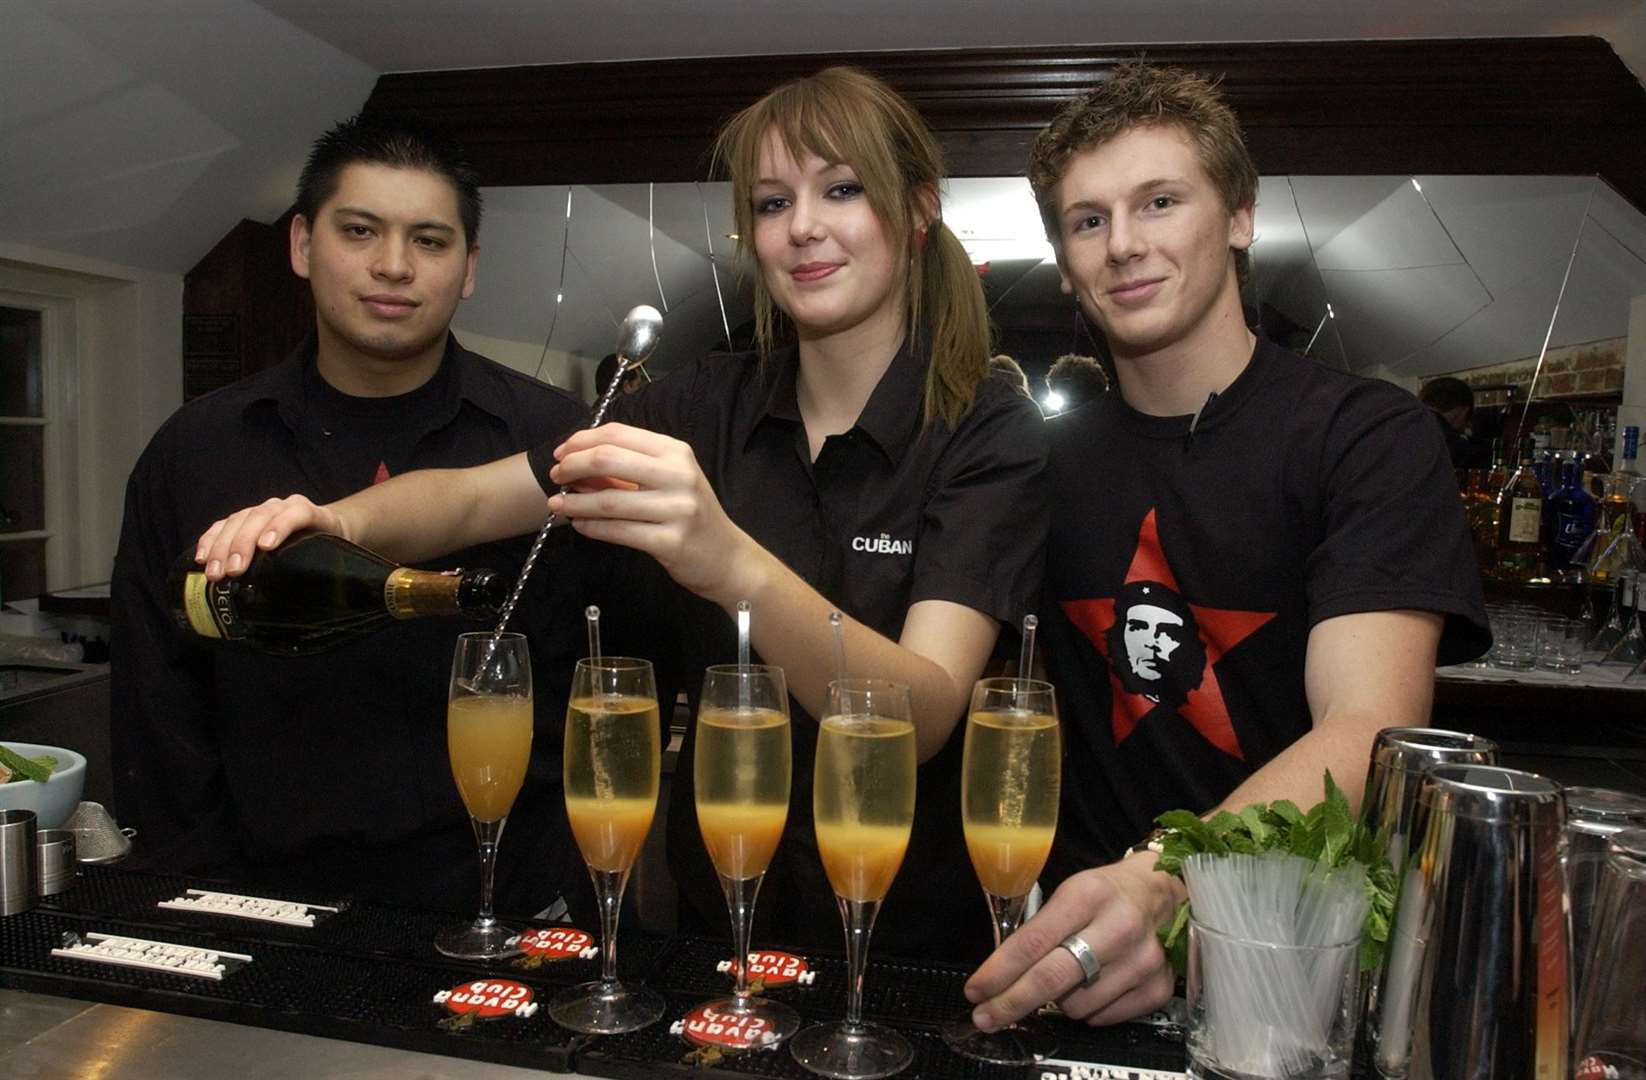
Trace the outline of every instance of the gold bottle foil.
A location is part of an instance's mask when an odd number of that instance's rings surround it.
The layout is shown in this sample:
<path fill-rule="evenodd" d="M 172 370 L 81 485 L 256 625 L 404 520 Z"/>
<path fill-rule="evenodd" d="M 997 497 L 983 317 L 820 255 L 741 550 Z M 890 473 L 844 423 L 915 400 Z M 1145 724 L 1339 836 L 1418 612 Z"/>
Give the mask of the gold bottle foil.
<path fill-rule="evenodd" d="M 457 596 L 461 581 L 461 571 L 437 572 L 397 568 L 387 578 L 384 589 L 385 606 L 390 615 L 397 619 L 404 619 L 427 615 L 451 614 L 458 612 Z"/>

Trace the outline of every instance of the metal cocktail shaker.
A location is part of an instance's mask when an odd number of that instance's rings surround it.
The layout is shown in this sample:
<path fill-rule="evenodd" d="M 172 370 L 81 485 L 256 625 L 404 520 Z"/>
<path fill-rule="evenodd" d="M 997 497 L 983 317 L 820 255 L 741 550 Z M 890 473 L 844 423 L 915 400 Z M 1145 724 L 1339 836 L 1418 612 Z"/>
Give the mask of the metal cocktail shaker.
<path fill-rule="evenodd" d="M 1375 1062 L 1381 1074 L 1425 1080 L 1493 1080 L 1499 1078 L 1559 1080 L 1566 1074 L 1570 1023 L 1567 927 L 1562 867 L 1564 800 L 1558 784 L 1530 773 L 1479 765 L 1437 765 L 1429 771 L 1419 801 L 1425 829 L 1408 863 L 1391 940 L 1391 964 L 1384 986 L 1387 996 Z"/>
<path fill-rule="evenodd" d="M 1428 728 L 1389 728 L 1379 732 L 1373 744 L 1361 815 L 1370 832 L 1387 831 L 1389 859 L 1396 872 L 1396 896 L 1401 893 L 1401 877 L 1415 838 L 1420 838 L 1423 822 L 1419 821 L 1420 797 L 1425 775 L 1432 766 L 1440 764 L 1497 764 L 1497 746 L 1491 740 L 1471 734 Z M 1362 1052 L 1369 1054 L 1383 1026 L 1384 984 L 1388 977 L 1390 958 L 1386 955 L 1384 964 L 1362 976 Z"/>
<path fill-rule="evenodd" d="M 1574 1080 L 1641 1080 L 1646 1077 L 1646 1005 L 1641 992 L 1646 983 L 1646 830 L 1623 830 L 1607 839 L 1605 860 L 1597 876 L 1588 983 L 1581 987 L 1573 1040 Z"/>
<path fill-rule="evenodd" d="M 1569 901 L 1574 1005 L 1584 985 L 1586 961 L 1595 912 L 1597 886 L 1607 859 L 1608 840 L 1625 829 L 1646 827 L 1646 797 L 1594 787 L 1572 787 L 1565 790 L 1566 812 L 1564 862 Z"/>

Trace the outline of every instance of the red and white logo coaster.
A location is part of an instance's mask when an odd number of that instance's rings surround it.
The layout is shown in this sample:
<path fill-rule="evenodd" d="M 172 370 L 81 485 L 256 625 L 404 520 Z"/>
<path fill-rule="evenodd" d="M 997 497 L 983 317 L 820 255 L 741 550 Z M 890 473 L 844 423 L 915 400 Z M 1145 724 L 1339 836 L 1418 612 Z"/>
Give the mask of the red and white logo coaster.
<path fill-rule="evenodd" d="M 815 981 L 816 973 L 810 970 L 804 958 L 783 952 L 773 951 L 755 951 L 748 954 L 748 975 L 751 982 L 759 980 L 764 988 L 768 989 L 793 984 L 810 985 Z M 732 960 L 723 960 L 717 964 L 716 971 L 729 974 L 734 966 Z"/>
<path fill-rule="evenodd" d="M 484 979 L 461 984 L 451 989 L 438 992 L 433 996 L 434 1003 L 441 1004 L 455 1016 L 471 1016 L 477 1019 L 493 1019 L 506 1016 L 514 1016 L 524 1019 L 531 1017 L 539 1007 L 533 1000 L 533 990 L 521 983 L 505 979 Z"/>
<path fill-rule="evenodd" d="M 693 1045 L 714 1047 L 721 1050 L 738 1051 L 763 1048 L 777 1044 L 779 1038 L 763 1018 L 746 1016 L 705 1005 L 694 1009 L 672 1025 L 671 1030 Z"/>
<path fill-rule="evenodd" d="M 509 943 L 520 947 L 526 956 L 538 957 L 546 961 L 573 959 L 593 959 L 599 956 L 599 949 L 592 935 L 582 930 L 570 927 L 553 927 L 529 930 Z"/>

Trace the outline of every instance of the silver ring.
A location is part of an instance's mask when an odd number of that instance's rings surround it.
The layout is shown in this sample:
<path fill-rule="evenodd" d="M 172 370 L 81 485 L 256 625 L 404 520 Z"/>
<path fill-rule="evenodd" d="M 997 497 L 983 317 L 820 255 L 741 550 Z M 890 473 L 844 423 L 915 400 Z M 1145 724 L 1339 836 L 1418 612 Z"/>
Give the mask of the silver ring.
<path fill-rule="evenodd" d="M 1060 943 L 1061 947 L 1067 950 L 1083 971 L 1083 986 L 1091 986 L 1099 977 L 1103 966 L 1087 942 L 1077 934 L 1071 934 Z"/>

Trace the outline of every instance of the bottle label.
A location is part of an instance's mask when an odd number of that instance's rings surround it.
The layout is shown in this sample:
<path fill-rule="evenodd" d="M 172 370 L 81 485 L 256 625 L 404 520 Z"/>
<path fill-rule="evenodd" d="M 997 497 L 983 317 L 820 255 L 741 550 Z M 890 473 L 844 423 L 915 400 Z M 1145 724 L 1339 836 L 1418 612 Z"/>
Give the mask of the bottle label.
<path fill-rule="evenodd" d="M 220 640 L 224 635 L 214 614 L 216 608 L 213 588 L 203 572 L 191 571 L 186 576 L 184 584 L 184 606 L 189 625 L 198 636 Z"/>
<path fill-rule="evenodd" d="M 1532 498 L 1517 498 L 1512 499 L 1510 526 L 1508 538 L 1511 542 L 1537 542 L 1540 523 L 1541 500 Z"/>
<path fill-rule="evenodd" d="M 386 579 L 384 589 L 384 601 L 386 609 L 390 615 L 397 619 L 411 618 L 414 614 L 413 607 L 412 592 L 416 579 L 411 571 L 401 567 L 391 572 Z"/>

